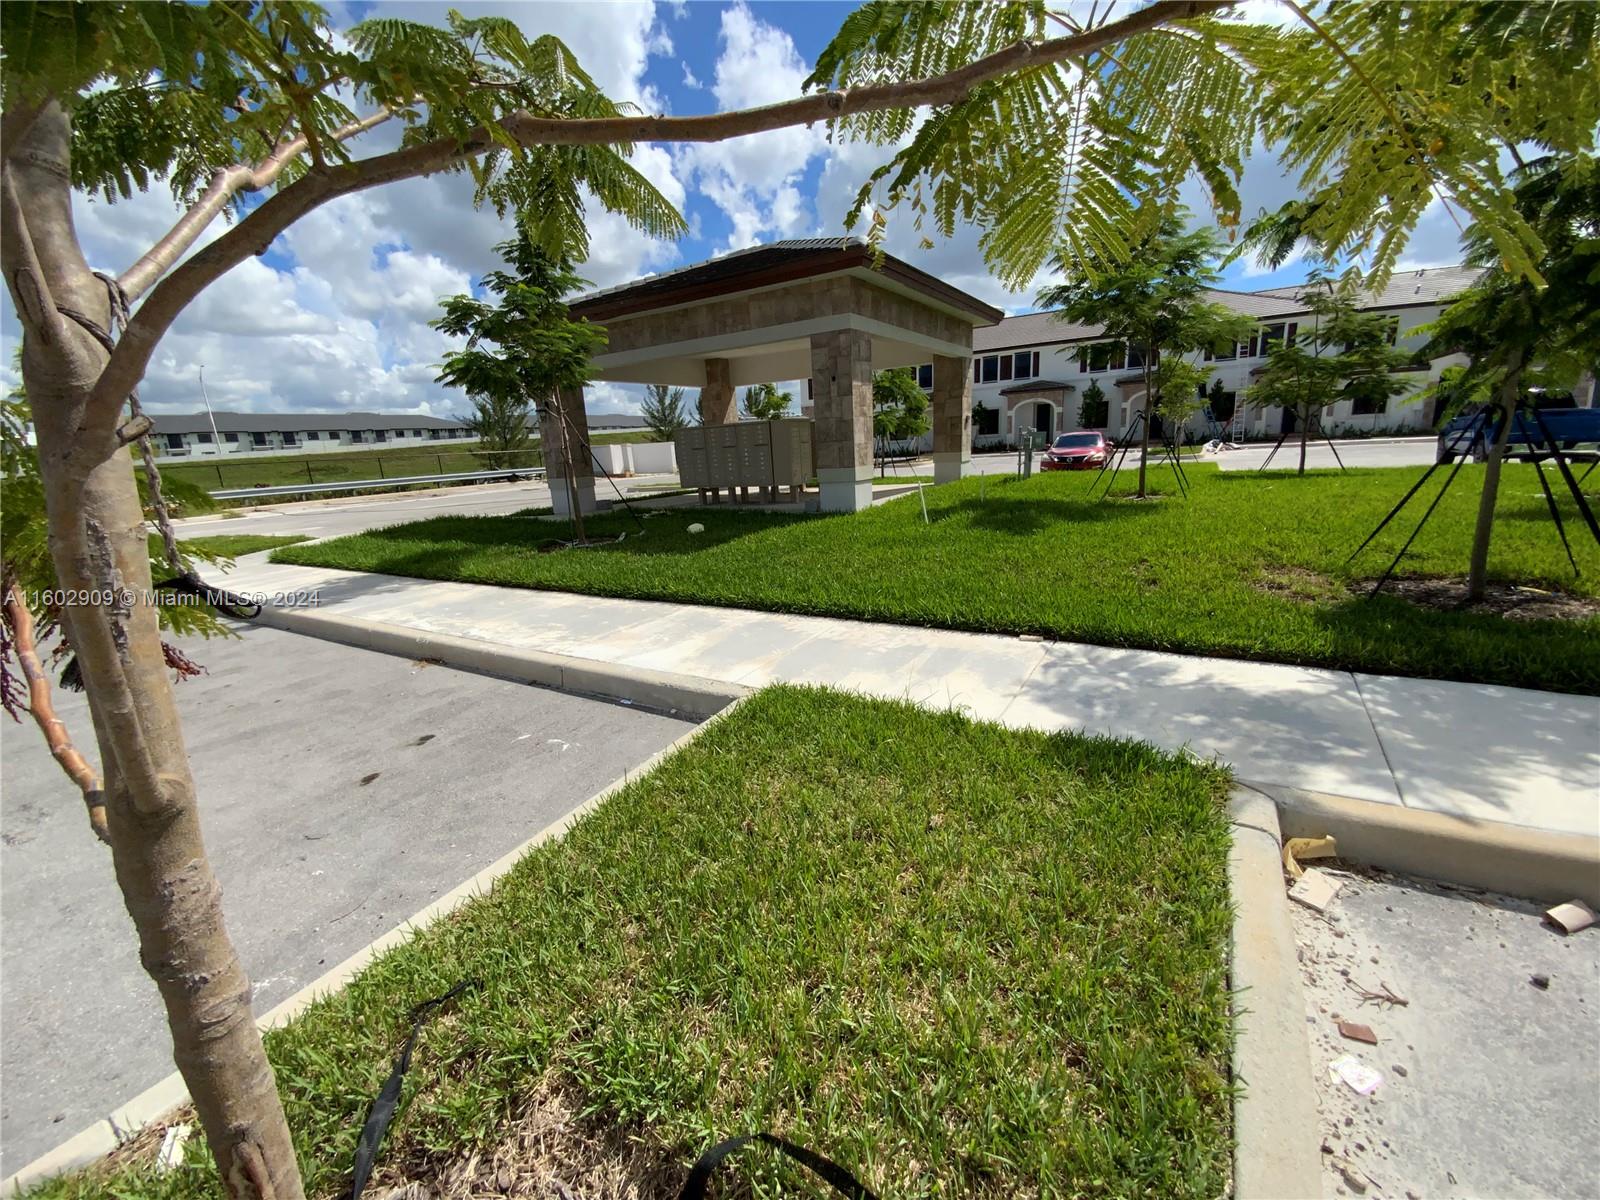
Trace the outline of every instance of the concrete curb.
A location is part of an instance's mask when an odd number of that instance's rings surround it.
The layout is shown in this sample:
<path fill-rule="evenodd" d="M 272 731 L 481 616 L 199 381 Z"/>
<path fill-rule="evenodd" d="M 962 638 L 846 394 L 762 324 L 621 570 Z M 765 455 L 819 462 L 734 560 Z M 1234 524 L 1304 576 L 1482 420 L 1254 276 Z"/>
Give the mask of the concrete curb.
<path fill-rule="evenodd" d="M 712 716 L 751 691 L 747 688 L 695 677 L 529 649 L 506 647 L 492 642 L 422 631 L 413 628 L 305 609 L 263 606 L 258 624 L 413 659 L 430 659 L 452 667 L 559 690 L 624 702 L 657 711 L 703 719 Z"/>
<path fill-rule="evenodd" d="M 1322 1193 L 1318 1115 L 1296 946 L 1283 882 L 1277 810 L 1267 796 L 1236 788 L 1228 805 L 1233 835 L 1229 856 L 1229 881 L 1235 907 L 1232 933 L 1231 992 L 1235 1029 L 1232 1065 L 1236 1092 L 1234 1111 L 1234 1197 L 1238 1200 L 1320 1200 Z"/>
<path fill-rule="evenodd" d="M 1253 788 L 1276 804 L 1284 836 L 1335 836 L 1341 858 L 1400 873 L 1481 888 L 1535 900 L 1564 901 L 1576 898 L 1600 908 L 1600 838 L 1495 823 L 1306 791 L 1276 785 L 1252 784 Z"/>
<path fill-rule="evenodd" d="M 558 839 L 582 817 L 675 752 L 685 747 L 743 703 L 744 695 L 726 701 L 718 711 L 467 880 L 257 1018 L 257 1025 L 263 1032 L 287 1023 L 319 998 L 338 991 L 376 958 L 409 940 L 417 932 L 492 889 L 494 882 L 513 868 L 528 852 L 547 841 Z M 0 1183 L 0 1195 L 13 1196 L 49 1178 L 86 1165 L 109 1154 L 150 1124 L 162 1120 L 190 1100 L 181 1075 L 175 1072 L 108 1115 L 26 1165 Z"/>

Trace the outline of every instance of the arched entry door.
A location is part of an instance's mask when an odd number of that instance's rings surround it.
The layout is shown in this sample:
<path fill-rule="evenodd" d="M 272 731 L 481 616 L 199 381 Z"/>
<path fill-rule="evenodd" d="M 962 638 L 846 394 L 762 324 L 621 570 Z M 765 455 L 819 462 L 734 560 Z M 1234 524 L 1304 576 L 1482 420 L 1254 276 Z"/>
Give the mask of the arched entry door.
<path fill-rule="evenodd" d="M 1047 402 L 1041 401 L 1034 404 L 1033 421 L 1033 428 L 1047 439 L 1054 433 L 1054 408 Z"/>

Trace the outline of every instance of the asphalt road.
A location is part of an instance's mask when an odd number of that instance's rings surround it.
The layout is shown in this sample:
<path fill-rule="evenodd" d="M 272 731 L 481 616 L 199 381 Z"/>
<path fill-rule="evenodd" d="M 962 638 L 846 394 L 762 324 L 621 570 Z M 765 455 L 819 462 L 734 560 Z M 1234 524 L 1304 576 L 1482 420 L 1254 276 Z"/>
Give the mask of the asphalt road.
<path fill-rule="evenodd" d="M 201 516 L 175 522 L 180 538 L 245 534 L 268 535 L 300 535 L 321 539 L 445 515 L 486 515 L 505 514 L 550 504 L 550 491 L 543 482 L 518 482 L 441 489 L 430 491 L 242 507 L 223 514 Z M 631 500 L 635 490 L 672 482 L 673 476 L 638 476 L 617 482 Z M 616 499 L 608 482 L 601 478 L 595 486 L 598 500 Z"/>
<path fill-rule="evenodd" d="M 1399 441 L 1372 440 L 1335 441 L 1338 456 L 1346 467 L 1405 467 L 1433 464 L 1436 451 L 1436 439 L 1429 437 Z M 1215 461 L 1223 471 L 1259 469 L 1272 451 L 1272 443 L 1247 445 L 1215 455 L 1202 455 L 1199 462 Z M 1307 468 L 1335 468 L 1339 465 L 1327 442 L 1308 442 Z M 1284 443 L 1272 460 L 1271 470 L 1294 470 L 1298 467 L 1299 443 L 1292 438 Z"/>
<path fill-rule="evenodd" d="M 517 845 L 686 731 L 690 725 L 662 716 L 263 628 L 246 628 L 241 638 L 183 646 L 208 672 L 177 687 L 210 855 L 223 885 L 227 924 L 255 986 L 254 1005 L 262 1013 Z M 172 1072 L 170 1044 L 158 995 L 139 965 L 135 934 L 115 885 L 108 852 L 92 838 L 79 800 L 32 727 L 4 720 L 0 736 L 5 781 L 0 800 L 0 988 L 5 1033 L 0 1048 L 0 1176 L 9 1174 Z M 84 697 L 66 692 L 57 704 L 79 746 L 93 746 Z"/>

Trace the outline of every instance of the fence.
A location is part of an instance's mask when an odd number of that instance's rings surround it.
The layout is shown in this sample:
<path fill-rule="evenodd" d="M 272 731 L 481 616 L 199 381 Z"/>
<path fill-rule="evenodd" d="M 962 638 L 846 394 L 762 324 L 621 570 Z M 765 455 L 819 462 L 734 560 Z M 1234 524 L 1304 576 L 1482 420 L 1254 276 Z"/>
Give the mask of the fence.
<path fill-rule="evenodd" d="M 369 452 L 296 458 L 281 455 L 164 463 L 162 474 L 182 479 L 210 491 L 324 485 L 401 478 L 461 475 L 488 470 L 542 467 L 542 457 L 538 450 L 503 452 L 459 448 L 435 451 L 403 450 L 390 454 Z"/>

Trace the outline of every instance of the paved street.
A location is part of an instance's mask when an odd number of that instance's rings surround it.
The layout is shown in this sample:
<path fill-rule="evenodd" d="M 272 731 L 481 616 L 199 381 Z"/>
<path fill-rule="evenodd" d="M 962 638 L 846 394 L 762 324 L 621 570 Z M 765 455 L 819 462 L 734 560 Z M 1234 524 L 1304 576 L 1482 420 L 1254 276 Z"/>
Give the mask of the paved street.
<path fill-rule="evenodd" d="M 320 607 L 302 613 L 381 623 L 752 687 L 774 682 L 819 684 L 946 708 L 1017 727 L 1141 736 L 1162 747 L 1222 758 L 1241 778 L 1486 821 L 1592 836 L 1600 835 L 1600 698 L 1490 685 L 1409 678 L 847 620 L 416 579 L 268 563 L 256 556 L 227 578 L 230 586 L 256 592 L 316 591 Z M 1537 754 L 1489 754 L 1508 728 Z"/>
<path fill-rule="evenodd" d="M 232 510 L 232 515 L 213 514 L 175 522 L 180 538 L 238 534 L 271 535 L 297 534 L 319 539 L 340 536 L 395 524 L 445 515 L 494 515 L 550 505 L 549 488 L 542 482 L 518 482 L 314 501 L 243 507 Z M 673 482 L 673 476 L 639 476 L 616 481 L 631 500 L 633 490 Z M 598 499 L 616 498 L 603 478 L 595 485 Z"/>
<path fill-rule="evenodd" d="M 253 626 L 236 639 L 183 646 L 208 672 L 177 686 L 211 857 L 222 881 L 227 922 L 255 987 L 255 1010 L 264 1012 L 576 806 L 690 728 L 679 720 Z M 6 779 L 0 806 L 0 986 L 5 1022 L 0 1061 L 0 1176 L 9 1174 L 172 1072 L 170 1045 L 157 992 L 139 966 L 136 939 L 114 883 L 109 855 L 90 835 L 82 805 L 32 726 L 4 721 L 0 737 Z M 57 703 L 79 746 L 94 746 L 83 696 L 66 692 Z"/>
<path fill-rule="evenodd" d="M 1397 467 L 1427 465 L 1435 461 L 1436 441 L 1430 438 L 1398 441 L 1374 440 L 1335 441 L 1339 457 L 1347 467 Z M 1257 470 L 1271 453 L 1272 443 L 1246 445 L 1214 455 L 1202 455 L 1199 462 L 1214 461 L 1224 471 Z M 1338 464 L 1326 441 L 1308 443 L 1307 468 L 1337 468 Z M 1295 470 L 1298 466 L 1299 443 L 1292 438 L 1283 444 L 1272 461 L 1271 470 Z"/>

